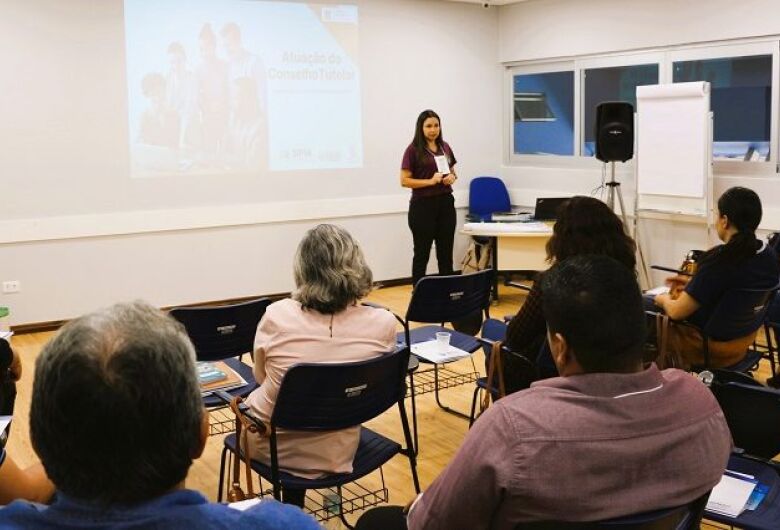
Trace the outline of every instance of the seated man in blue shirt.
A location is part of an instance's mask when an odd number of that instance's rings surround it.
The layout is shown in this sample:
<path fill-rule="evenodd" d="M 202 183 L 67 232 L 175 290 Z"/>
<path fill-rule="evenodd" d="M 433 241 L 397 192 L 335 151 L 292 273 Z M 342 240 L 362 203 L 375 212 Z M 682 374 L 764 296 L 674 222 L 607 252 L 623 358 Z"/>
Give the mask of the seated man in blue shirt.
<path fill-rule="evenodd" d="M 30 419 L 31 440 L 58 492 L 55 502 L 47 508 L 19 500 L 0 510 L 0 528 L 81 528 L 99 529 L 157 528 L 194 530 L 207 528 L 316 529 L 320 526 L 297 508 L 266 500 L 242 513 L 227 506 L 209 503 L 201 494 L 183 487 L 191 462 L 202 454 L 208 434 L 208 416 L 202 405 L 193 348 L 181 325 L 146 303 L 121 304 L 70 321 L 43 350 L 36 364 Z"/>

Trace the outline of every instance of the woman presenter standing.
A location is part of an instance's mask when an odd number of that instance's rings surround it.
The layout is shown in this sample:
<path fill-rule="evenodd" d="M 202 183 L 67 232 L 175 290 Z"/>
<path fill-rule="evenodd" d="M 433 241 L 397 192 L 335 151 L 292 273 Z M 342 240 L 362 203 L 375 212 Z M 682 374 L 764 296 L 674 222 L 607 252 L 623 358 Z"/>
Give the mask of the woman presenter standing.
<path fill-rule="evenodd" d="M 403 156 L 400 175 L 401 186 L 412 189 L 408 215 L 408 223 L 413 236 L 414 250 L 412 268 L 413 286 L 425 275 L 430 253 L 431 245 L 435 241 L 439 275 L 453 274 L 453 247 L 456 216 L 451 185 L 458 179 L 455 170 L 456 159 L 451 148 L 443 139 L 439 117 L 433 110 L 425 110 L 418 117 L 413 141 L 406 149 Z"/>

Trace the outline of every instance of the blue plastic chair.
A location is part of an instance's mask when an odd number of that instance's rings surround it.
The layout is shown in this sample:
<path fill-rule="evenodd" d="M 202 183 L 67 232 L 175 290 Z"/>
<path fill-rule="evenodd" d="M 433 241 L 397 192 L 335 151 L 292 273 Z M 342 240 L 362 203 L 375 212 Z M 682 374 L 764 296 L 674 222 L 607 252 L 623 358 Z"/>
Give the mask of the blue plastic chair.
<path fill-rule="evenodd" d="M 709 494 L 709 493 L 685 505 L 678 507 L 658 510 L 597 522 L 564 522 L 558 521 L 531 523 L 524 523 L 516 526 L 514 530 L 698 530 Z"/>
<path fill-rule="evenodd" d="M 197 361 L 223 361 L 246 381 L 246 385 L 227 391 L 234 396 L 246 397 L 256 386 L 252 368 L 238 358 L 248 352 L 253 358 L 254 340 L 258 325 L 267 308 L 271 303 L 271 299 L 263 298 L 235 304 L 216 306 L 174 308 L 170 310 L 170 315 L 183 324 L 190 339 L 194 345 Z M 204 407 L 214 410 L 226 407 L 223 401 L 212 395 L 203 397 Z M 232 428 L 232 421 L 212 424 L 211 434 L 220 434 Z"/>
<path fill-rule="evenodd" d="M 507 188 L 501 179 L 496 177 L 483 176 L 473 178 L 470 183 L 469 196 L 469 218 L 478 221 L 490 220 L 490 214 L 497 212 L 507 212 L 511 210 L 511 203 Z"/>
<path fill-rule="evenodd" d="M 451 345 L 468 352 L 472 353 L 480 347 L 480 342 L 473 336 L 444 327 L 445 323 L 461 320 L 477 312 L 483 313 L 485 318 L 489 318 L 490 294 L 493 273 L 492 268 L 466 275 L 434 276 L 422 278 L 415 287 L 403 320 L 404 331 L 398 334 L 397 342 L 410 345 L 435 339 L 436 333 L 443 331 L 451 333 Z M 418 376 L 432 371 L 434 375 L 433 388 L 437 403 L 443 410 L 467 419 L 468 415 L 452 409 L 442 404 L 439 394 L 440 386 L 439 367 L 435 363 L 432 370 L 417 372 Z M 415 450 L 419 450 L 418 443 L 415 396 L 414 374 L 410 372 L 414 444 Z M 461 373 L 456 384 L 465 384 L 476 380 L 476 375 L 470 378 Z M 411 322 L 434 324 L 411 329 Z M 422 364 L 430 362 L 418 358 Z"/>
<path fill-rule="evenodd" d="M 281 489 L 302 490 L 336 487 L 341 495 L 341 486 L 353 482 L 379 468 L 397 454 L 402 453 L 408 457 L 415 491 L 419 493 L 420 489 L 410 431 L 404 403 L 406 389 L 405 380 L 408 367 L 409 351 L 406 347 L 367 361 L 334 364 L 314 363 L 296 364 L 284 375 L 268 427 L 253 417 L 261 432 L 266 432 L 270 438 L 271 466 L 253 460 L 250 467 L 263 478 L 271 482 L 275 499 L 281 500 Z M 334 474 L 318 479 L 306 479 L 281 471 L 285 463 L 279 461 L 277 450 L 277 430 L 320 432 L 338 430 L 357 426 L 380 415 L 394 405 L 398 405 L 405 439 L 405 447 L 365 427 L 361 427 L 360 442 L 353 461 L 353 472 L 346 474 Z M 221 502 L 227 451 L 239 455 L 235 432 L 225 438 L 221 461 L 218 498 Z"/>

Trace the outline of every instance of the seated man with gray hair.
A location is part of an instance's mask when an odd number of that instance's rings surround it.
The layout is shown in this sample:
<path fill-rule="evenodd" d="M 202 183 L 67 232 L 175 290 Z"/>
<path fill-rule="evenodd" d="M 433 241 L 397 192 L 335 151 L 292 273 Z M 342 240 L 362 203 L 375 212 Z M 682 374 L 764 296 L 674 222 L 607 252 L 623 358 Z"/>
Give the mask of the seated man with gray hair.
<path fill-rule="evenodd" d="M 192 461 L 202 455 L 208 434 L 208 419 L 201 400 L 193 347 L 182 326 L 155 308 L 141 302 L 116 305 L 69 322 L 43 350 L 36 363 L 30 419 L 31 441 L 58 492 L 55 502 L 48 508 L 18 500 L 0 511 L 0 528 L 121 528 L 210 529 L 215 528 L 314 529 L 320 526 L 297 508 L 268 500 L 242 512 L 223 505 L 210 503 L 200 493 L 184 488 L 184 481 Z"/>

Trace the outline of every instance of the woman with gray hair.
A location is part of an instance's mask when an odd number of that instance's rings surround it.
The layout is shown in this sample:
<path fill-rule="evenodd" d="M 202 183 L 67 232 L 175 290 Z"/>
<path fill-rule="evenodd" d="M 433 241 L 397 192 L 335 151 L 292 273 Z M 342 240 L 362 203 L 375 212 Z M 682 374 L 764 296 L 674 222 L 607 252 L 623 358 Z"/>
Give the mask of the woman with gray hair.
<path fill-rule="evenodd" d="M 308 231 L 297 249 L 293 266 L 296 289 L 291 298 L 279 301 L 269 306 L 258 327 L 255 341 L 254 374 L 259 385 L 245 401 L 263 422 L 269 422 L 282 379 L 289 368 L 297 363 L 338 363 L 365 360 L 390 352 L 395 348 L 396 322 L 390 311 L 359 305 L 359 300 L 368 294 L 372 287 L 372 274 L 357 243 L 347 231 L 337 226 L 322 224 Z M 285 471 L 304 478 L 318 478 L 326 474 L 351 472 L 353 459 L 359 443 L 359 427 L 321 433 L 278 431 L 278 451 L 280 467 Z M 249 441 L 249 453 L 252 458 L 270 465 L 269 439 L 255 434 Z M 283 492 L 284 501 L 302 505 L 304 492 Z"/>

